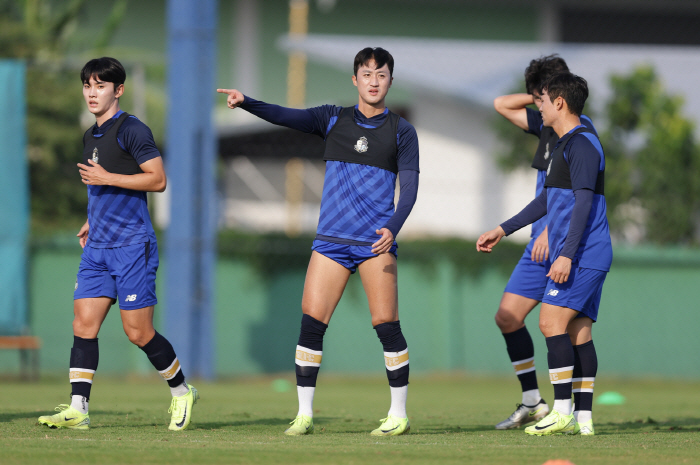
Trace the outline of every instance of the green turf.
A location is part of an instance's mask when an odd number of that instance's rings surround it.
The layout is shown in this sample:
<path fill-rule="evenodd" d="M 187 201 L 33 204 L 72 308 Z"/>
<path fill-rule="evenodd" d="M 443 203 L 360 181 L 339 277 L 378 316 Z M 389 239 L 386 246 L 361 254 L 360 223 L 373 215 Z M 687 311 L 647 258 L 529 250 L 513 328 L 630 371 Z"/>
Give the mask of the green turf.
<path fill-rule="evenodd" d="M 67 399 L 69 388 L 65 382 L 54 381 L 30 384 L 3 381 L 0 414 L 0 464 L 46 463 L 51 464 L 139 464 L 150 463 L 177 464 L 259 463 L 282 464 L 302 463 L 339 464 L 393 463 L 398 465 L 424 463 L 541 464 L 548 459 L 565 458 L 578 465 L 595 464 L 659 464 L 700 463 L 700 382 L 625 381 L 600 378 L 596 383 L 596 392 L 618 391 L 628 399 L 624 405 L 594 405 L 595 436 L 528 437 L 521 430 L 495 431 L 492 426 L 512 412 L 519 397 L 517 382 L 510 378 L 486 378 L 459 376 L 414 376 L 409 389 L 409 415 L 412 427 L 410 435 L 391 438 L 373 438 L 367 433 L 378 426 L 388 408 L 388 388 L 383 378 L 321 376 L 315 402 L 316 435 L 290 438 L 281 433 L 296 413 L 296 395 L 292 377 L 285 375 L 286 383 L 267 378 L 214 383 L 193 382 L 202 395 L 189 430 L 177 433 L 167 431 L 169 393 L 164 383 L 153 379 L 120 381 L 97 378 L 91 401 L 91 431 L 51 430 L 36 423 L 36 418 Z M 551 399 L 551 388 L 542 382 L 543 392 Z"/>

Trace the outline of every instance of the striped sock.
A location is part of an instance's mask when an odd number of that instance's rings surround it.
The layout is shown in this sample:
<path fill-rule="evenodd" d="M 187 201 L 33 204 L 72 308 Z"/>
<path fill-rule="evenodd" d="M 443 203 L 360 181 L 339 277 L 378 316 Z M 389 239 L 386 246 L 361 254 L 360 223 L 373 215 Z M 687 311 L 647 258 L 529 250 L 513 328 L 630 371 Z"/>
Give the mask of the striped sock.
<path fill-rule="evenodd" d="M 162 378 L 167 381 L 173 396 L 181 396 L 188 393 L 189 389 L 185 382 L 185 377 L 183 373 L 178 359 L 172 346 L 168 340 L 156 331 L 154 337 L 145 345 L 141 348 L 147 356 Z"/>
<path fill-rule="evenodd" d="M 548 359 L 550 379 L 554 389 L 554 409 L 565 415 L 571 415 L 572 378 L 574 365 L 574 352 L 569 335 L 565 334 L 550 337 L 546 338 L 548 350 Z"/>
<path fill-rule="evenodd" d="M 409 356 L 406 341 L 402 333 L 399 321 L 380 324 L 374 327 L 383 346 L 386 372 L 390 387 L 391 397 L 391 406 L 389 412 L 390 415 L 400 418 L 407 418 L 406 409 L 407 389 L 409 377 Z"/>
<path fill-rule="evenodd" d="M 577 422 L 584 422 L 592 420 L 592 405 L 594 386 L 598 366 L 596 350 L 592 340 L 581 345 L 573 346 L 574 351 L 573 390 L 575 409 L 574 414 Z"/>
<path fill-rule="evenodd" d="M 79 403 L 76 398 L 85 398 L 85 413 L 87 413 L 87 401 L 89 401 L 94 375 L 98 366 L 99 358 L 99 347 L 97 338 L 91 339 L 84 339 L 74 335 L 74 343 L 71 350 L 70 361 L 70 368 L 69 377 L 72 390 L 71 394 L 75 402 L 76 406 L 82 407 L 82 399 Z"/>
<path fill-rule="evenodd" d="M 537 382 L 534 355 L 534 346 L 530 334 L 526 327 L 524 327 L 513 332 L 503 334 L 506 343 L 507 351 L 520 383 L 523 394 L 522 399 L 522 403 L 529 406 L 537 405 L 541 398 Z"/>
<path fill-rule="evenodd" d="M 313 402 L 318 374 L 322 360 L 323 352 L 323 338 L 328 325 L 321 322 L 308 315 L 304 314 L 302 317 L 302 321 L 299 339 L 296 349 L 295 356 L 295 366 L 299 407 L 298 414 L 313 417 Z"/>

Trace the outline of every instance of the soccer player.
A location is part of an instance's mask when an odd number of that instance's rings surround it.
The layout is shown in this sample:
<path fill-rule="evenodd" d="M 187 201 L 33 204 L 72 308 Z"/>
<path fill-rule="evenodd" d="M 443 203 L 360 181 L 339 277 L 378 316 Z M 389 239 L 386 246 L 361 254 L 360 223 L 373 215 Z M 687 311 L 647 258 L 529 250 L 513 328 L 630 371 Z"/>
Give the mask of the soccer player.
<path fill-rule="evenodd" d="M 496 425 L 495 429 L 512 429 L 542 418 L 549 413 L 549 406 L 541 397 L 537 381 L 534 357 L 534 346 L 524 319 L 542 300 L 547 283 L 547 273 L 550 267 L 546 217 L 532 223 L 530 242 L 512 273 L 501 300 L 495 320 L 504 337 L 508 354 L 521 385 L 522 399 L 510 416 Z M 541 105 L 542 86 L 553 74 L 569 71 L 565 61 L 556 54 L 531 60 L 524 74 L 527 93 L 499 96 L 494 101 L 495 110 L 516 126 L 537 137 L 539 142 L 531 167 L 537 170 L 536 196 L 542 192 L 550 156 L 559 138 L 553 128 L 544 126 L 540 112 L 528 107 L 532 104 Z M 582 114 L 580 122 L 595 133 L 591 120 Z"/>
<path fill-rule="evenodd" d="M 167 382 L 172 393 L 170 430 L 185 430 L 190 423 L 193 405 L 199 397 L 196 389 L 187 384 L 178 359 L 169 341 L 153 328 L 153 314 L 156 303 L 155 282 L 159 261 L 156 239 L 147 207 L 146 192 L 163 192 L 166 187 L 166 178 L 161 157 L 149 128 L 135 117 L 119 109 L 119 98 L 124 94 L 125 69 L 115 58 L 104 57 L 88 61 L 81 71 L 83 94 L 88 110 L 95 115 L 96 122 L 83 136 L 83 163 L 78 164 L 80 176 L 88 191 L 88 218 L 77 235 L 83 251 L 75 285 L 73 330 L 74 341 L 70 356 L 71 405 L 58 405 L 57 414 L 38 417 L 39 423 L 55 428 L 88 430 L 90 422 L 88 408 L 93 378 L 98 366 L 99 353 L 97 336 L 110 308 L 118 299 L 123 328 L 129 340 L 143 350 L 155 368 Z"/>
<path fill-rule="evenodd" d="M 226 95 L 229 108 L 239 107 L 269 122 L 324 137 L 326 167 L 319 222 L 305 281 L 303 296 L 301 329 L 295 356 L 299 408 L 298 414 L 285 433 L 289 435 L 313 434 L 313 401 L 317 377 L 322 360 L 324 334 L 350 276 L 358 269 L 368 300 L 372 324 L 382 344 L 391 394 L 391 405 L 387 416 L 371 434 L 378 436 L 391 436 L 409 433 L 410 427 L 406 411 L 409 364 L 407 344 L 400 327 L 398 310 L 396 237 L 414 205 L 417 194 L 419 166 L 418 140 L 414 127 L 385 107 L 385 99 L 393 80 L 394 58 L 383 48 L 365 48 L 355 56 L 352 80 L 359 93 L 359 103 L 353 107 L 323 106 L 307 109 L 291 109 L 260 102 L 231 89 L 217 89 Z M 400 197 L 394 211 L 394 196 L 397 173 L 400 179 Z"/>
<path fill-rule="evenodd" d="M 612 250 L 607 219 L 604 192 L 605 160 L 602 147 L 596 135 L 581 123 L 580 116 L 589 93 L 585 79 L 569 73 L 561 73 L 553 76 L 544 84 L 540 109 L 544 125 L 552 127 L 560 138 L 551 154 L 543 192 L 519 213 L 496 228 L 481 235 L 476 244 L 477 251 L 488 252 L 505 236 L 545 216 L 547 220 L 549 252 L 552 260 L 540 313 L 540 329 L 546 338 L 550 379 L 554 389 L 555 399 L 552 411 L 537 423 L 526 428 L 525 433 L 533 435 L 568 434 L 593 435 L 594 431 L 591 412 L 592 390 L 597 369 L 597 358 L 591 335 L 592 325 L 597 318 L 603 284 L 612 261 Z M 577 414 L 572 413 L 571 397 L 573 388 L 580 390 L 576 402 Z"/>

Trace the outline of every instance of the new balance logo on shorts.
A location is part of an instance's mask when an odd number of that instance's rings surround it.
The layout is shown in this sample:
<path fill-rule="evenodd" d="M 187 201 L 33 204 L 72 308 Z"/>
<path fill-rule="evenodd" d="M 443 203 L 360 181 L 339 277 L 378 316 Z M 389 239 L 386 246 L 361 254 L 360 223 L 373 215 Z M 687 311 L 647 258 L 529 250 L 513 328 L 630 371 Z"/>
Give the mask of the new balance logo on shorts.
<path fill-rule="evenodd" d="M 548 295 L 553 296 L 557 296 L 559 291 L 560 290 L 552 289 L 548 292 L 547 296 Z"/>
<path fill-rule="evenodd" d="M 137 294 L 132 294 L 134 295 L 127 295 L 127 297 L 125 299 L 126 302 L 132 302 L 136 300 Z"/>

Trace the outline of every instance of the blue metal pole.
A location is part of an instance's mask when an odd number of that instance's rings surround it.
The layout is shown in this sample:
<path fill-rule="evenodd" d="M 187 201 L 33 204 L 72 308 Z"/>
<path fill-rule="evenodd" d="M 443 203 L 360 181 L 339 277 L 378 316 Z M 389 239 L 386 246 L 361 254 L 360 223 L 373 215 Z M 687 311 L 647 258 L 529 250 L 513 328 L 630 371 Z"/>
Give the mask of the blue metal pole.
<path fill-rule="evenodd" d="M 213 289 L 216 242 L 216 199 L 215 184 L 216 138 L 212 116 L 215 93 L 216 45 L 216 0 L 168 0 L 167 9 L 168 39 L 168 99 L 167 136 L 165 160 L 171 196 L 170 217 L 166 245 L 166 336 L 173 344 L 186 376 L 196 376 L 211 379 L 215 376 L 213 311 L 214 293 Z"/>

